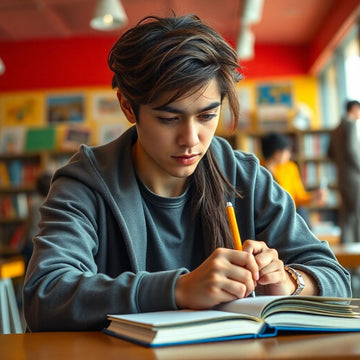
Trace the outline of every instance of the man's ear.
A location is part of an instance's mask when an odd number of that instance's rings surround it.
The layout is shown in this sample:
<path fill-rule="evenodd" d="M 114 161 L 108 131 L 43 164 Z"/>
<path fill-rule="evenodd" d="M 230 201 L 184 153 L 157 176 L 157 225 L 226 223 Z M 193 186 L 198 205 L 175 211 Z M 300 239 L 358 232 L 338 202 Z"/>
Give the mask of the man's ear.
<path fill-rule="evenodd" d="M 136 122 L 136 117 L 134 112 L 128 99 L 119 91 L 117 91 L 117 97 L 121 108 L 127 119 L 130 123 L 135 124 Z"/>

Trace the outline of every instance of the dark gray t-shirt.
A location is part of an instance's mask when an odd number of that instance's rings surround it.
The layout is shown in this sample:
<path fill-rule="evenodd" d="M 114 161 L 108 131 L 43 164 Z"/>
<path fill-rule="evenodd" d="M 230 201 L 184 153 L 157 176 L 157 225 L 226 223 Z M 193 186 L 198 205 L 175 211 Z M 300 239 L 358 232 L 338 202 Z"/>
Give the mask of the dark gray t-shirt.
<path fill-rule="evenodd" d="M 151 191 L 137 178 L 142 198 L 147 230 L 148 243 L 146 259 L 157 259 L 157 262 L 149 261 L 146 265 L 146 270 L 151 272 L 160 271 L 165 268 L 170 269 L 174 269 L 185 267 L 191 271 L 203 262 L 205 258 L 204 251 L 204 245 L 202 237 L 201 226 L 199 219 L 193 219 L 191 212 L 191 188 L 189 187 L 181 196 L 169 198 L 159 196 Z"/>

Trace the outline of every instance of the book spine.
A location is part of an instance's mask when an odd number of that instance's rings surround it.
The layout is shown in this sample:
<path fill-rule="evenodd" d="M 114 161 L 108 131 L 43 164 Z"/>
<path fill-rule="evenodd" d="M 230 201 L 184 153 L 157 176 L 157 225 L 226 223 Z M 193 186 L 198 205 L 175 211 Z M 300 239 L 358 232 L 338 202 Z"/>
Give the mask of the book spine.
<path fill-rule="evenodd" d="M 6 187 L 10 186 L 10 179 L 9 174 L 6 163 L 3 161 L 1 161 L 0 164 L 0 185 L 4 187 Z"/>

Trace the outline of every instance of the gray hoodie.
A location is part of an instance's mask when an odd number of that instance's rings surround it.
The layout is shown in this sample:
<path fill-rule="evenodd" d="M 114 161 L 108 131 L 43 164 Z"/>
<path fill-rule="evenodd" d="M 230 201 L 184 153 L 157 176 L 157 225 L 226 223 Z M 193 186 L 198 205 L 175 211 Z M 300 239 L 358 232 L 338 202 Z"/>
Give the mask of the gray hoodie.
<path fill-rule="evenodd" d="M 165 268 L 154 273 L 146 270 L 152 262 L 157 262 L 157 258 L 147 258 L 147 229 L 142 200 L 131 157 L 131 148 L 136 139 L 136 128 L 132 127 L 119 138 L 108 144 L 96 147 L 82 146 L 69 162 L 55 173 L 49 194 L 41 209 L 40 231 L 34 239 L 34 250 L 26 274 L 23 294 L 26 323 L 31 331 L 74 330 L 97 330 L 107 325 L 106 315 L 112 313 L 129 313 L 175 309 L 174 288 L 178 276 L 190 270 L 185 268 Z M 314 277 L 320 290 L 320 296 L 351 296 L 349 273 L 339 265 L 327 244 L 316 239 L 302 219 L 296 213 L 292 198 L 274 182 L 270 173 L 262 167 L 254 156 L 233 150 L 225 140 L 215 136 L 211 145 L 222 170 L 231 183 L 241 190 L 243 199 L 223 199 L 233 202 L 242 238 L 265 241 L 269 247 L 277 249 L 281 260 L 286 264 L 307 272 Z"/>

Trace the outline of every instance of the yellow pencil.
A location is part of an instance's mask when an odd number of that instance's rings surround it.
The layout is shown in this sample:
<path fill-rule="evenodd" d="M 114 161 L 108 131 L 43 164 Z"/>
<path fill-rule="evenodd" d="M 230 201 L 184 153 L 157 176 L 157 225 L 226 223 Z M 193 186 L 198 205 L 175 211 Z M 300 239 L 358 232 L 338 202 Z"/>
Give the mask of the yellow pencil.
<path fill-rule="evenodd" d="M 232 236 L 234 244 L 235 249 L 241 251 L 242 251 L 242 244 L 240 235 L 235 215 L 235 212 L 231 202 L 227 202 L 226 206 L 226 210 L 227 216 L 229 223 Z"/>
<path fill-rule="evenodd" d="M 234 209 L 231 202 L 227 202 L 226 207 L 226 211 L 229 224 L 233 239 L 235 249 L 241 251 L 242 251 L 242 243 L 240 234 L 237 223 Z M 254 290 L 251 294 L 252 298 L 256 296 Z"/>

